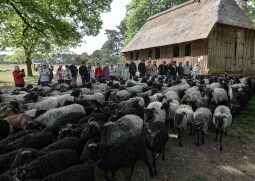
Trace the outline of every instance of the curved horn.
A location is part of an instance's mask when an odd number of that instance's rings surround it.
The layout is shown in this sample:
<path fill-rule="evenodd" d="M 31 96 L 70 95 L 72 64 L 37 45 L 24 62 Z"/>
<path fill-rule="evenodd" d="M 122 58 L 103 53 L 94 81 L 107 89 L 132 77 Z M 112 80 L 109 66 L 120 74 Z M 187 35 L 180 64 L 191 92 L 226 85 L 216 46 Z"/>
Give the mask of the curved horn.
<path fill-rule="evenodd" d="M 97 144 L 95 143 L 90 144 L 88 146 L 89 148 L 96 147 L 97 147 Z"/>

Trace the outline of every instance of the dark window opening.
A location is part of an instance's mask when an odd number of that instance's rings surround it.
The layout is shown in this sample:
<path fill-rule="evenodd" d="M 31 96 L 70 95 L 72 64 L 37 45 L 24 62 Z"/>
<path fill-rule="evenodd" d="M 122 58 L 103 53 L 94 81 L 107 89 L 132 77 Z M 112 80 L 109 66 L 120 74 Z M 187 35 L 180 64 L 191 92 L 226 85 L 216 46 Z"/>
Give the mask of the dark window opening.
<path fill-rule="evenodd" d="M 173 57 L 179 57 L 179 46 L 178 45 L 174 45 L 173 48 Z"/>
<path fill-rule="evenodd" d="M 148 59 L 151 59 L 152 57 L 152 50 L 151 48 L 148 52 Z"/>
<path fill-rule="evenodd" d="M 160 58 L 160 50 L 161 49 L 157 48 L 155 50 L 155 58 L 158 59 Z"/>
<path fill-rule="evenodd" d="M 133 52 L 130 52 L 130 60 L 133 60 Z"/>
<path fill-rule="evenodd" d="M 136 60 L 139 60 L 139 50 L 136 54 Z"/>
<path fill-rule="evenodd" d="M 190 43 L 186 45 L 185 48 L 185 56 L 191 56 L 191 43 Z"/>

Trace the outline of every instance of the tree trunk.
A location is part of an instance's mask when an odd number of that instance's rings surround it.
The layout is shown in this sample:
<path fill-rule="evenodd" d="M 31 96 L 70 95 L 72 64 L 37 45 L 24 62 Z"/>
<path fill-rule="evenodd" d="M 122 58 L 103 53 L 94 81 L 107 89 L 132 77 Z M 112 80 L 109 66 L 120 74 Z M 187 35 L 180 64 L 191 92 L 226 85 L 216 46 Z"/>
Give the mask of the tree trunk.
<path fill-rule="evenodd" d="M 31 52 L 25 52 L 26 61 L 27 69 L 27 76 L 33 77 L 31 76 L 33 76 L 32 69 L 31 64 L 32 66 L 31 57 Z"/>

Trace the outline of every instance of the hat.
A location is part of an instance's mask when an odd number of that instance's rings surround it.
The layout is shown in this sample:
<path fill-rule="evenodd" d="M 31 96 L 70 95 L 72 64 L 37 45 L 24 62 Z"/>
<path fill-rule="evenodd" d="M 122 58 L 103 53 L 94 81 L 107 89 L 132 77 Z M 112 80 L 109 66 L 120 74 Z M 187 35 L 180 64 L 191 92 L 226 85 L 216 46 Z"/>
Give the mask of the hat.
<path fill-rule="evenodd" d="M 19 67 L 20 66 L 16 65 L 14 67 L 15 69 Z"/>
<path fill-rule="evenodd" d="M 85 64 L 84 60 L 83 62 L 82 60 L 82 64 Z"/>
<path fill-rule="evenodd" d="M 67 67 L 69 67 L 69 65 L 64 66 Z"/>
<path fill-rule="evenodd" d="M 145 62 L 147 60 L 143 59 L 141 60 Z"/>
<path fill-rule="evenodd" d="M 148 60 L 148 62 L 153 62 L 150 60 Z"/>

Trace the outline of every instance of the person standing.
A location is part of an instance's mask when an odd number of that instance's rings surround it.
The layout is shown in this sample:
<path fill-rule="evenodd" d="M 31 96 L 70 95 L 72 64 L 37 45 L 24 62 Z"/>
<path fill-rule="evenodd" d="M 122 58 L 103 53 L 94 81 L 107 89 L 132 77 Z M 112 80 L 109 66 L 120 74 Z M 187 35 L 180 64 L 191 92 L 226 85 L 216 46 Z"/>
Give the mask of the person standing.
<path fill-rule="evenodd" d="M 156 75 L 157 75 L 157 65 L 155 60 L 153 63 L 151 74 L 152 77 Z"/>
<path fill-rule="evenodd" d="M 182 62 L 180 62 L 178 67 L 177 68 L 178 76 L 182 76 L 184 73 L 184 69 L 182 65 Z"/>
<path fill-rule="evenodd" d="M 23 68 L 21 72 L 18 65 L 15 65 L 14 68 L 15 68 L 12 74 L 13 74 L 14 79 L 15 87 L 24 87 L 25 83 L 24 78 L 26 76 Z"/>
<path fill-rule="evenodd" d="M 199 74 L 199 69 L 198 64 L 195 64 L 195 66 L 192 70 L 195 77 L 196 76 Z"/>
<path fill-rule="evenodd" d="M 171 65 L 170 66 L 170 70 L 169 68 L 170 72 L 170 75 L 175 77 L 177 73 L 177 70 L 176 61 L 173 61 Z"/>
<path fill-rule="evenodd" d="M 62 71 L 63 73 L 62 65 L 59 65 L 59 67 L 56 72 L 55 75 L 57 76 L 58 84 L 64 83 L 64 81 L 62 77 Z"/>
<path fill-rule="evenodd" d="M 88 68 L 87 66 L 88 73 L 87 82 L 90 82 L 92 78 L 93 80 L 95 77 L 94 70 L 92 66 L 91 67 L 91 63 L 88 63 Z"/>
<path fill-rule="evenodd" d="M 189 60 L 188 62 L 187 60 L 183 67 L 184 71 L 184 75 L 190 75 L 191 73 L 191 68 L 189 64 Z"/>
<path fill-rule="evenodd" d="M 146 66 L 146 73 L 147 77 L 150 77 L 152 74 L 153 65 L 151 64 L 151 60 L 148 60 L 148 64 Z"/>
<path fill-rule="evenodd" d="M 123 67 L 122 72 L 122 77 L 126 80 L 128 80 L 129 75 L 130 71 L 129 73 L 130 68 L 129 70 L 129 65 L 127 62 L 126 65 Z"/>
<path fill-rule="evenodd" d="M 95 69 L 95 75 L 97 82 L 100 82 L 102 78 L 102 69 L 100 65 L 100 63 L 98 63 L 96 68 Z"/>
<path fill-rule="evenodd" d="M 53 72 L 51 68 L 48 68 L 50 73 L 49 78 L 49 84 L 52 84 L 52 81 L 54 77 Z"/>
<path fill-rule="evenodd" d="M 116 71 L 113 66 L 112 64 L 110 67 L 110 78 L 111 80 L 115 80 L 116 78 Z"/>
<path fill-rule="evenodd" d="M 116 77 L 120 77 L 122 74 L 122 70 L 123 68 L 120 63 L 118 63 L 116 69 Z"/>
<path fill-rule="evenodd" d="M 79 68 L 79 73 L 81 77 L 82 83 L 82 85 L 86 84 L 84 83 L 87 82 L 88 75 L 88 71 L 84 61 L 83 61 L 81 66 Z"/>
<path fill-rule="evenodd" d="M 46 64 L 44 62 L 43 66 L 40 66 L 38 70 L 38 72 L 40 76 L 39 81 L 41 86 L 44 86 L 49 83 L 49 79 L 50 73 L 49 69 L 48 69 Z"/>
<path fill-rule="evenodd" d="M 66 84 L 70 85 L 72 81 L 72 74 L 71 70 L 70 70 L 68 65 L 66 65 L 65 68 L 66 68 L 63 72 L 62 74 L 65 85 Z"/>
<path fill-rule="evenodd" d="M 109 81 L 110 79 L 110 74 L 109 65 L 107 62 L 103 68 L 102 73 L 102 77 L 107 80 Z"/>
<path fill-rule="evenodd" d="M 167 68 L 166 61 L 163 61 L 163 63 L 159 65 L 158 69 L 159 73 L 159 75 L 166 75 Z"/>
<path fill-rule="evenodd" d="M 145 61 L 147 60 L 143 59 L 142 60 L 139 64 L 138 66 L 138 70 L 140 74 L 140 78 L 144 77 L 146 72 L 146 70 Z"/>
<path fill-rule="evenodd" d="M 137 69 L 136 65 L 132 59 L 131 62 L 129 65 L 129 67 L 130 79 L 133 79 L 136 75 Z"/>
<path fill-rule="evenodd" d="M 75 65 L 75 61 L 72 61 L 72 63 L 69 68 L 70 69 L 72 74 L 72 78 L 71 85 L 73 86 L 77 86 L 77 79 L 78 69 Z"/>

